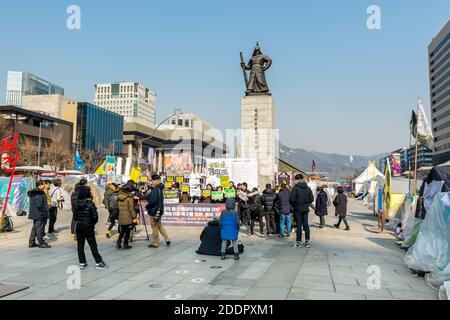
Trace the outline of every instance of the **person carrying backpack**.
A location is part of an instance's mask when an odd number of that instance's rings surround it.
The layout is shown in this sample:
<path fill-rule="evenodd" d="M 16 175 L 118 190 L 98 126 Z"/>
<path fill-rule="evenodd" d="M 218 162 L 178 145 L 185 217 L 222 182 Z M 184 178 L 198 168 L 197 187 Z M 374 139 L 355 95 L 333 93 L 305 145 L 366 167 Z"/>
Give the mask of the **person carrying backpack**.
<path fill-rule="evenodd" d="M 104 196 L 104 204 L 109 213 L 109 219 L 108 219 L 110 224 L 106 232 L 106 238 L 111 238 L 111 229 L 115 226 L 115 222 L 119 217 L 119 189 L 117 185 L 113 183 L 109 183 L 106 188 Z"/>

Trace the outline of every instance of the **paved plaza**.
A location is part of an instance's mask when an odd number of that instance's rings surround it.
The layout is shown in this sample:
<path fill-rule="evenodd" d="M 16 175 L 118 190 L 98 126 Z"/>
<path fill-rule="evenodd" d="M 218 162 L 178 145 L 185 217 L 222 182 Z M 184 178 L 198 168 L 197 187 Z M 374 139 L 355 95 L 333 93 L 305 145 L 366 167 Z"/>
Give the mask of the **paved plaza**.
<path fill-rule="evenodd" d="M 158 249 L 147 248 L 143 228 L 139 226 L 139 232 L 131 250 L 116 250 L 115 238 L 105 239 L 107 212 L 100 208 L 100 221 L 97 227 L 97 238 L 100 252 L 110 268 L 106 270 L 96 270 L 89 248 L 86 247 L 89 267 L 81 272 L 81 288 L 69 290 L 67 286 L 67 267 L 78 264 L 75 242 L 70 234 L 71 211 L 60 212 L 57 224 L 59 235 L 56 240 L 49 242 L 53 247 L 49 249 L 27 249 L 30 224 L 26 217 L 15 217 L 16 233 L 0 234 L 0 283 L 15 285 L 22 283 L 30 287 L 26 290 L 7 296 L 2 299 L 91 299 L 95 300 L 126 299 L 148 300 L 153 299 L 217 299 L 221 300 L 308 299 L 352 299 L 361 300 L 384 299 L 438 299 L 438 293 L 426 285 L 423 279 L 414 275 L 404 266 L 403 257 L 405 252 L 397 247 L 391 235 L 376 233 L 376 219 L 359 201 L 349 200 L 349 220 L 351 231 L 336 230 L 332 225 L 336 220 L 333 213 L 327 217 L 327 230 L 319 230 L 316 226 L 318 219 L 311 213 L 312 248 L 292 248 L 293 238 L 289 240 L 240 237 L 246 248 L 238 262 L 231 258 L 223 261 L 219 257 L 198 255 L 194 252 L 198 248 L 201 228 L 183 227 L 166 227 L 173 243 L 169 248 L 162 244 Z M 374 265 L 380 267 L 381 285 L 379 289 L 368 289 L 367 282 L 371 274 L 367 272 L 368 267 Z"/>

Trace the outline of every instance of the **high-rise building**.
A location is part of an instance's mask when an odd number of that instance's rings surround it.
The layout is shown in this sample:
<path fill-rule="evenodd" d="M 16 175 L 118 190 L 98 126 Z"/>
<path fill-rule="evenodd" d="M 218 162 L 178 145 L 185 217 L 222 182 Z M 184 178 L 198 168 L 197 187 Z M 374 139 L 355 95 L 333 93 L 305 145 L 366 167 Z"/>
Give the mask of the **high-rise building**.
<path fill-rule="evenodd" d="M 414 171 L 415 155 L 415 145 L 413 145 L 408 148 L 403 148 L 401 155 L 401 163 L 403 171 Z M 418 145 L 417 156 L 417 169 L 424 167 L 433 166 L 432 155 L 432 150 L 422 145 Z"/>
<path fill-rule="evenodd" d="M 94 104 L 98 106 L 122 115 L 123 115 L 126 122 L 138 122 L 144 125 L 153 125 L 155 122 L 155 109 L 156 94 L 140 83 L 132 82 L 117 82 L 119 83 L 96 84 L 95 87 L 95 93 Z"/>
<path fill-rule="evenodd" d="M 22 97 L 28 95 L 42 95 L 57 94 L 64 95 L 64 89 L 48 81 L 27 72 L 13 71 L 8 71 L 7 78 L 6 100 L 6 104 L 9 105 L 22 106 Z"/>
<path fill-rule="evenodd" d="M 439 33 L 434 37 L 428 47 L 429 69 L 429 74 L 432 127 L 435 142 L 433 150 L 433 164 L 436 165 L 444 163 L 450 160 L 450 19 Z"/>

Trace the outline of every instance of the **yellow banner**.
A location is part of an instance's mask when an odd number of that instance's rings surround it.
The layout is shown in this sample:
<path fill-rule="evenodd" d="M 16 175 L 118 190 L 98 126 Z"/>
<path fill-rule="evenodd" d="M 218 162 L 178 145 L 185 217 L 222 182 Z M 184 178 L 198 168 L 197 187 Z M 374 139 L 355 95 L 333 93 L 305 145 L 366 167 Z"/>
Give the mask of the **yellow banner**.
<path fill-rule="evenodd" d="M 139 168 L 137 168 L 133 167 L 131 170 L 130 176 L 130 180 L 132 180 L 137 183 L 141 172 Z"/>

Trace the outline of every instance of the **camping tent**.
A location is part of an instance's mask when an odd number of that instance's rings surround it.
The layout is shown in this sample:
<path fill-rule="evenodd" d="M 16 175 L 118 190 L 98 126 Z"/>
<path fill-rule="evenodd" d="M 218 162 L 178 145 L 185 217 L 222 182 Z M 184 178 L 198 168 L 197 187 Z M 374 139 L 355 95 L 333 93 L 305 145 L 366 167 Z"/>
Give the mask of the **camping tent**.
<path fill-rule="evenodd" d="M 438 288 L 445 281 L 450 281 L 450 192 L 444 192 L 435 194 L 431 206 L 427 209 L 427 213 L 422 223 L 414 245 L 410 247 L 404 259 L 406 265 L 413 270 L 429 272 L 432 273 L 426 277 L 427 282 L 433 286 Z"/>
<path fill-rule="evenodd" d="M 357 194 L 363 191 L 368 191 L 368 190 L 370 186 L 370 181 L 374 180 L 377 176 L 384 178 L 384 175 L 378 170 L 373 162 L 369 162 L 369 163 L 367 167 L 357 178 L 353 180 L 353 189 L 355 193 L 356 194 Z"/>
<path fill-rule="evenodd" d="M 441 192 L 450 192 L 450 166 L 437 166 L 432 168 L 428 175 L 422 184 L 419 193 L 419 197 L 417 201 L 416 208 L 415 217 L 409 220 L 407 224 L 404 227 L 404 233 L 405 239 L 403 247 L 408 248 L 414 244 L 422 224 L 423 220 L 426 216 L 427 212 L 431 209 L 431 205 L 435 195 Z"/>

